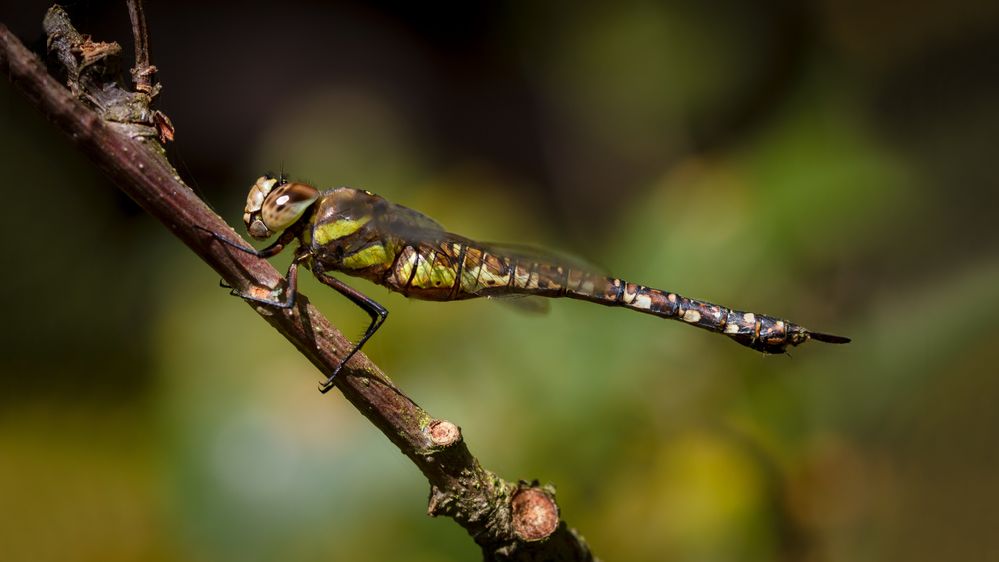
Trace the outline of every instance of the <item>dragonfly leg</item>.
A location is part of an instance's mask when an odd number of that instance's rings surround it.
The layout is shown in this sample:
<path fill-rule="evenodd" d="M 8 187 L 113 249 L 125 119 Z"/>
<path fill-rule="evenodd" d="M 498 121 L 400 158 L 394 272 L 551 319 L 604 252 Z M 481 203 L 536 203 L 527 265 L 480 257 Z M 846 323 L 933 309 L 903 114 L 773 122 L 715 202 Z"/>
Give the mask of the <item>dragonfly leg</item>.
<path fill-rule="evenodd" d="M 198 226 L 197 228 L 204 231 L 217 241 L 234 249 L 262 258 L 269 258 L 274 256 L 281 252 L 295 237 L 295 233 L 289 230 L 285 231 L 277 240 L 268 246 L 260 250 L 254 248 L 243 243 L 232 240 L 206 228 Z"/>
<path fill-rule="evenodd" d="M 297 272 L 298 264 L 306 258 L 308 254 L 300 254 L 292 261 L 286 274 L 287 287 L 285 292 L 287 296 L 284 300 L 258 297 L 247 292 L 237 290 L 223 280 L 220 280 L 220 287 L 231 289 L 229 294 L 248 300 L 271 306 L 288 309 L 293 307 L 297 293 Z M 281 252 L 295 238 L 294 234 L 286 231 L 272 244 L 260 250 L 245 245 L 229 239 L 203 227 L 197 227 L 206 232 L 213 238 L 223 244 L 240 251 L 262 258 L 270 258 Z"/>
<path fill-rule="evenodd" d="M 289 309 L 294 307 L 296 301 L 297 289 L 298 265 L 310 256 L 307 254 L 301 254 L 295 258 L 289 266 L 285 277 L 286 281 L 285 295 L 285 299 L 274 298 L 273 299 L 258 297 L 248 292 L 240 291 L 229 286 L 231 295 L 247 300 L 283 309 Z"/>
<path fill-rule="evenodd" d="M 346 363 L 356 354 L 375 332 L 379 329 L 386 319 L 388 312 L 382 305 L 350 286 L 320 270 L 314 272 L 317 279 L 336 290 L 368 313 L 371 318 L 371 322 L 363 336 L 346 355 L 324 382 L 320 383 L 319 388 L 322 393 L 327 393 L 333 386 L 334 379 Z"/>

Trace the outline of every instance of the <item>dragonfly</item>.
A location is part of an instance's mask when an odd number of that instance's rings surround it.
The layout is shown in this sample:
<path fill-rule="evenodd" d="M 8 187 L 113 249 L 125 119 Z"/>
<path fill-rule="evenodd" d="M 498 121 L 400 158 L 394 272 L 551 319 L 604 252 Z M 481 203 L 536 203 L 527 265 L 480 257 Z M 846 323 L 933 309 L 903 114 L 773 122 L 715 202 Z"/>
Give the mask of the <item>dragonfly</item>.
<path fill-rule="evenodd" d="M 213 233 L 215 239 L 233 248 L 262 258 L 272 258 L 297 241 L 294 257 L 287 271 L 283 297 L 268 298 L 233 289 L 234 296 L 280 308 L 293 308 L 297 291 L 298 268 L 303 265 L 322 283 L 331 287 L 365 311 L 371 320 L 365 332 L 318 389 L 328 393 L 342 368 L 384 324 L 389 310 L 371 298 L 330 274 L 336 272 L 365 279 L 408 297 L 431 301 L 452 301 L 484 297 L 527 296 L 576 299 L 608 306 L 620 307 L 674 320 L 726 336 L 744 346 L 766 354 L 779 354 L 810 340 L 836 344 L 850 343 L 850 338 L 817 332 L 777 317 L 733 309 L 609 276 L 590 266 L 551 252 L 523 246 L 479 242 L 447 231 L 442 225 L 420 212 L 392 202 L 369 191 L 346 187 L 325 190 L 269 174 L 259 177 L 248 192 L 243 218 L 249 235 L 256 240 L 277 239 L 261 250 Z"/>

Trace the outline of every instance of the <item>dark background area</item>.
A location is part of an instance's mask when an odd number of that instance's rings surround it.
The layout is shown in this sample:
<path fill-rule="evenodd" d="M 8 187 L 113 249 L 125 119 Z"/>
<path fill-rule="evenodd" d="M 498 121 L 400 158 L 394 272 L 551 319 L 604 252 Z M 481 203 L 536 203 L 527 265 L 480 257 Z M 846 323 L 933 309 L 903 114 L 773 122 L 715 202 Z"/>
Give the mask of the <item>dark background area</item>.
<path fill-rule="evenodd" d="M 852 336 L 849 347 L 806 345 L 787 357 L 765 357 L 679 324 L 575 302 L 556 302 L 547 317 L 529 317 L 489 302 L 415 303 L 358 280 L 354 285 L 389 307 L 392 316 L 366 350 L 418 403 L 461 426 L 474 454 L 507 479 L 536 478 L 557 484 L 564 516 L 606 560 L 988 560 L 999 556 L 999 428 L 995 314 L 999 307 L 999 181 L 994 170 L 999 136 L 999 4 L 988 1 L 720 1 L 577 3 L 148 2 L 152 61 L 164 86 L 158 104 L 178 129 L 170 155 L 188 181 L 232 224 L 239 224 L 247 187 L 266 169 L 324 186 L 353 185 L 425 212 L 457 232 L 479 239 L 538 244 L 579 255 L 627 279 L 736 307 L 787 317 L 818 330 Z M 426 484 L 398 452 L 339 397 L 314 391 L 319 374 L 247 307 L 218 288 L 215 274 L 116 189 L 4 80 L 0 82 L 0 162 L 5 173 L 5 322 L 0 382 L 0 558 L 16 560 L 465 560 L 478 557 L 473 543 L 450 521 L 425 518 Z M 80 31 L 133 48 L 124 2 L 80 2 L 66 5 Z M 0 4 L 0 20 L 40 53 L 45 2 Z M 302 287 L 346 334 L 360 335 L 365 315 L 309 278 Z"/>

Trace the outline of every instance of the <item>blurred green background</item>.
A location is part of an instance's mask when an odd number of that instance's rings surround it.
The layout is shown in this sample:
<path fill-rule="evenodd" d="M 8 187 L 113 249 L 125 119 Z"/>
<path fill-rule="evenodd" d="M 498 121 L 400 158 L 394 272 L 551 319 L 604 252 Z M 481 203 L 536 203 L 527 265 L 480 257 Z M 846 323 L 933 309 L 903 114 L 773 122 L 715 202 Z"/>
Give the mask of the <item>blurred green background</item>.
<path fill-rule="evenodd" d="M 999 560 L 999 377 L 996 368 L 999 298 L 999 183 L 994 168 L 999 142 L 999 4 L 993 1 L 683 1 L 584 6 L 575 2 L 445 3 L 148 3 L 153 58 L 164 86 L 160 106 L 178 127 L 172 158 L 230 223 L 239 225 L 246 189 L 265 169 L 321 184 L 363 187 L 435 217 L 453 230 L 480 239 L 539 244 L 580 255 L 630 280 L 852 336 L 849 347 L 809 344 L 789 357 L 766 357 L 677 323 L 573 301 L 555 302 L 547 317 L 527 316 L 489 302 L 412 302 L 362 281 L 351 282 L 391 310 L 389 321 L 365 350 L 409 395 L 435 415 L 460 424 L 474 454 L 502 476 L 556 483 L 563 515 L 605 560 L 780 561 Z M 428 486 L 413 466 L 335 392 L 324 397 L 314 390 L 320 375 L 248 307 L 219 288 L 216 274 L 120 193 L 10 87 L 0 79 L 0 161 L 4 170 L 5 312 L 0 388 L 0 559 L 41 561 L 470 560 L 480 555 L 457 524 L 424 516 Z M 127 13 L 121 2 L 79 2 L 69 7 L 81 31 L 131 47 Z M 362 333 L 366 315 L 309 277 L 302 288 L 349 336 Z M 21 2 L 0 8 L 0 19 L 37 49 L 45 2 Z"/>

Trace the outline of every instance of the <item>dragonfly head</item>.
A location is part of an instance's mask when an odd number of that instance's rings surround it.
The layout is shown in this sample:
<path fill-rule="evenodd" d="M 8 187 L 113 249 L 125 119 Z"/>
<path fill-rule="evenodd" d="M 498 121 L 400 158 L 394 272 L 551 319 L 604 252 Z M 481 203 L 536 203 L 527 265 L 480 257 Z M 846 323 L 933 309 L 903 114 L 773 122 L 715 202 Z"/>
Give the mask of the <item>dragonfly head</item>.
<path fill-rule="evenodd" d="M 265 175 L 257 179 L 248 194 L 243 219 L 249 233 L 253 238 L 261 240 L 266 239 L 294 224 L 319 197 L 320 193 L 316 188 L 306 184 L 291 182 Z"/>

